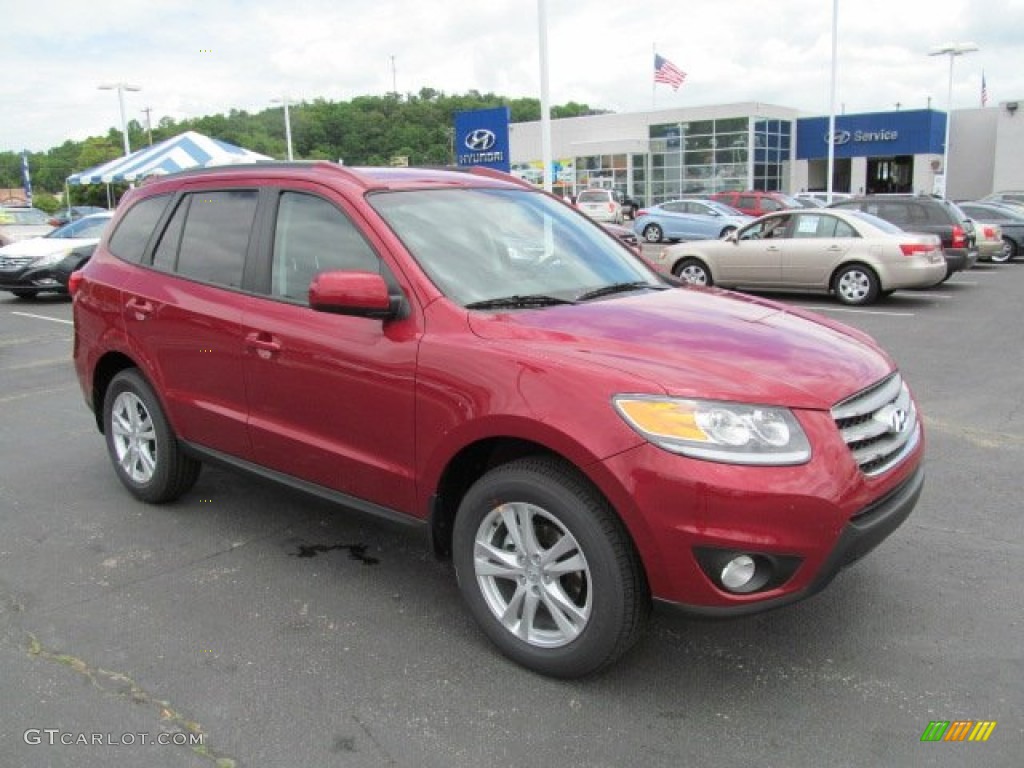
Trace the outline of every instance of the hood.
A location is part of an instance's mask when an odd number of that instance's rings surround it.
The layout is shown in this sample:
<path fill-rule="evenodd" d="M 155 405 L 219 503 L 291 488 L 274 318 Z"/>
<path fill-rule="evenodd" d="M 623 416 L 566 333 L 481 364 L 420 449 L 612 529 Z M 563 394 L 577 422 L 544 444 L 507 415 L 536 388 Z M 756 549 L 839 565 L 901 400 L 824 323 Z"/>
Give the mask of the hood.
<path fill-rule="evenodd" d="M 98 243 L 98 238 L 56 238 L 34 237 L 30 239 L 20 240 L 0 248 L 0 255 L 12 257 L 39 257 L 54 253 L 60 253 L 73 250 L 77 247 Z"/>
<path fill-rule="evenodd" d="M 11 243 L 24 240 L 31 238 L 37 238 L 48 233 L 54 229 L 51 225 L 6 225 L 0 224 L 0 232 L 2 232 L 4 239 Z"/>
<path fill-rule="evenodd" d="M 490 340 L 516 342 L 519 355 L 542 354 L 549 363 L 560 356 L 571 356 L 575 365 L 601 365 L 639 378 L 675 396 L 698 397 L 803 408 L 825 409 L 881 379 L 895 368 L 891 360 L 867 335 L 827 319 L 779 304 L 716 289 L 682 288 L 648 292 L 591 303 L 503 313 L 470 313 L 469 324 L 477 335 Z"/>

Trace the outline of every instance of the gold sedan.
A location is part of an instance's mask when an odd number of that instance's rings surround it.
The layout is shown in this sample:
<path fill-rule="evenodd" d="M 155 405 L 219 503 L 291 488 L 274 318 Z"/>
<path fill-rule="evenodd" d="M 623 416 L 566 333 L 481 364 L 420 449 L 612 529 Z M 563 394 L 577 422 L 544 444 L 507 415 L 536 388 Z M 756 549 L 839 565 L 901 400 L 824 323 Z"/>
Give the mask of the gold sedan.
<path fill-rule="evenodd" d="M 854 210 L 800 209 L 765 215 L 722 239 L 686 242 L 664 248 L 653 260 L 659 268 L 690 283 L 762 290 L 830 293 L 847 305 L 866 305 L 897 289 L 931 287 L 946 277 L 946 264 L 940 239 L 936 235 L 909 233 L 873 215 Z"/>

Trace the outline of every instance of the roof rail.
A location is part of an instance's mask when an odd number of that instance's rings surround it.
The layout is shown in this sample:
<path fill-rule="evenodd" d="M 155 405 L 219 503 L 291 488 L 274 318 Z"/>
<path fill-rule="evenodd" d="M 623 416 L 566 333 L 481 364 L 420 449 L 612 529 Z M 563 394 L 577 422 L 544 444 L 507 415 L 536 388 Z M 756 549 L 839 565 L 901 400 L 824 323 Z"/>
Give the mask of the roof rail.
<path fill-rule="evenodd" d="M 324 160 L 298 161 L 276 161 L 272 160 L 238 164 L 227 164 L 199 167 L 187 169 L 171 174 L 153 174 L 142 179 L 140 184 L 153 183 L 165 179 L 169 176 L 199 176 L 235 170 L 239 171 L 256 170 L 278 170 L 292 168 L 317 169 L 331 172 L 342 176 L 349 181 L 363 189 L 369 189 L 377 186 L 375 182 L 357 171 L 345 166 Z"/>

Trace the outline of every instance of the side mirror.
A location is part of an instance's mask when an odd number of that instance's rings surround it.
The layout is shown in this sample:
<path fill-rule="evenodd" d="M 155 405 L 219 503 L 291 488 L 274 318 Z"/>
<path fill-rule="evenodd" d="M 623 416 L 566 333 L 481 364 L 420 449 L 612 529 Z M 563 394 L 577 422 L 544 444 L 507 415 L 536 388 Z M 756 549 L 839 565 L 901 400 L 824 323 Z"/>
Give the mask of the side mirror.
<path fill-rule="evenodd" d="M 309 289 L 309 304 L 314 310 L 347 315 L 385 319 L 392 319 L 399 315 L 403 300 L 401 296 L 392 296 L 383 277 L 377 273 L 361 272 L 329 271 L 318 274 L 311 283 Z"/>
<path fill-rule="evenodd" d="M 736 243 L 738 242 L 738 230 L 732 230 L 727 233 L 724 239 L 729 242 Z"/>

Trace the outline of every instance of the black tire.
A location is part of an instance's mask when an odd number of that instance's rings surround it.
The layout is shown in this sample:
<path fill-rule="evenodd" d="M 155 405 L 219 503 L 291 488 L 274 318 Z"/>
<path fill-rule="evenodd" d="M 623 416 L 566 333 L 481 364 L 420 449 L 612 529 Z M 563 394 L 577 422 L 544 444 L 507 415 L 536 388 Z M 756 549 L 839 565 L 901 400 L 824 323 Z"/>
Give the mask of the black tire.
<path fill-rule="evenodd" d="M 1017 246 L 1011 238 L 1004 236 L 1002 248 L 1000 252 L 992 256 L 991 259 L 994 263 L 1007 263 L 1016 257 L 1017 253 Z"/>
<path fill-rule="evenodd" d="M 683 281 L 690 284 L 705 286 L 711 286 L 714 284 L 712 276 L 708 267 L 699 259 L 693 257 L 689 257 L 682 260 L 674 266 L 673 271 L 674 276 Z"/>
<path fill-rule="evenodd" d="M 861 306 L 871 304 L 878 299 L 880 292 L 880 286 L 878 278 L 873 270 L 861 264 L 850 264 L 839 269 L 835 274 L 832 285 L 835 295 L 841 303 L 853 306 Z"/>
<path fill-rule="evenodd" d="M 31 290 L 12 290 L 11 292 L 16 298 L 21 299 L 28 299 L 36 297 L 36 292 Z"/>
<path fill-rule="evenodd" d="M 645 226 L 642 233 L 645 241 L 649 243 L 657 243 L 662 241 L 664 234 L 662 229 L 658 224 L 652 223 Z"/>
<path fill-rule="evenodd" d="M 202 463 L 183 453 L 163 413 L 160 401 L 142 375 L 135 369 L 128 369 L 116 374 L 105 393 L 102 415 L 108 452 L 118 478 L 135 497 L 143 501 L 156 504 L 173 501 L 189 490 L 196 483 Z"/>
<path fill-rule="evenodd" d="M 460 504 L 453 531 L 453 558 L 460 590 L 473 616 L 489 639 L 508 657 L 539 674 L 568 679 L 582 677 L 604 668 L 626 652 L 639 639 L 650 610 L 650 596 L 644 573 L 626 529 L 605 499 L 573 467 L 548 457 L 532 457 L 494 468 L 478 480 L 469 490 Z M 544 562 L 547 554 L 556 553 L 551 562 Z"/>

